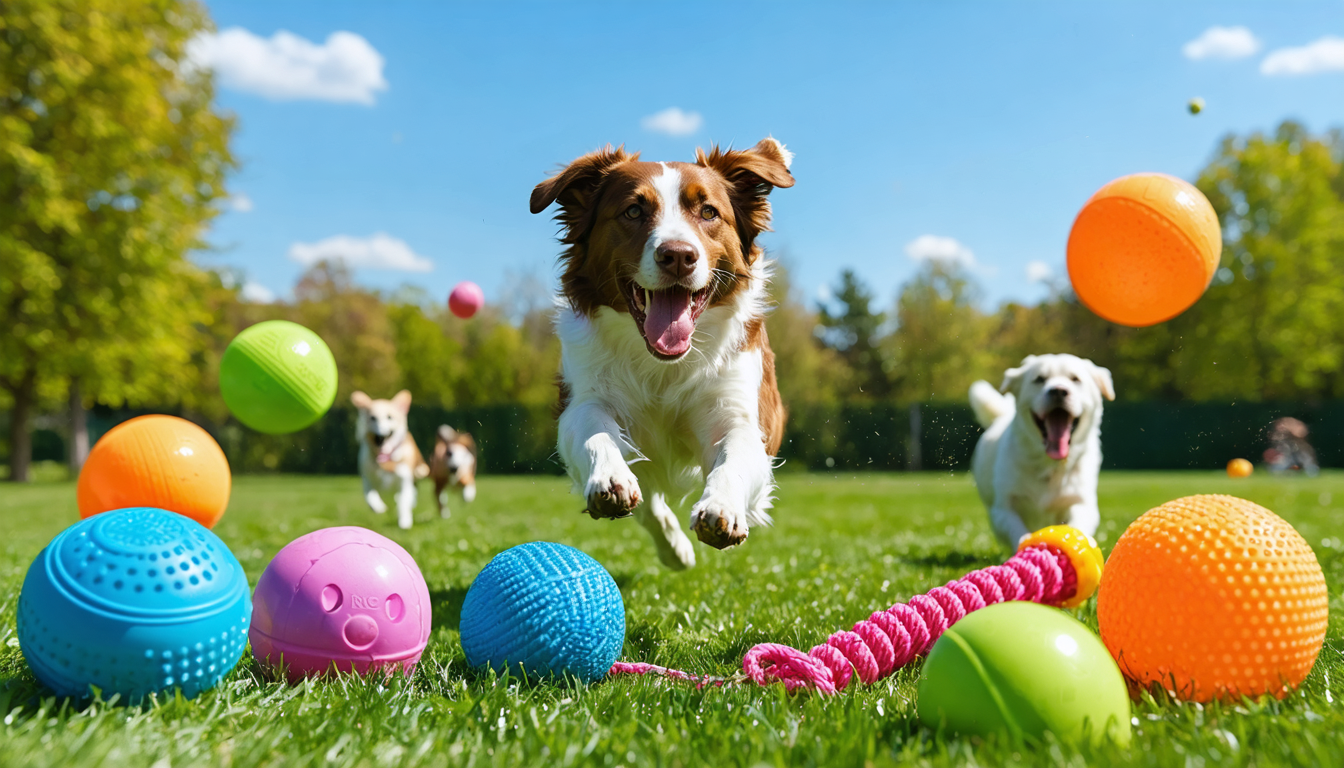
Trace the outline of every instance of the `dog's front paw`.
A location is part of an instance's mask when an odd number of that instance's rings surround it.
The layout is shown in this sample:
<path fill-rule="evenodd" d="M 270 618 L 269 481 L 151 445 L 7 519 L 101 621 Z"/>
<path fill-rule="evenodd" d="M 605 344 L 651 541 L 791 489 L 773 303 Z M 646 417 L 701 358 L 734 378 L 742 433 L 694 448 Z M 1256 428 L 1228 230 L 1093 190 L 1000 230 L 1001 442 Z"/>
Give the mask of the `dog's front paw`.
<path fill-rule="evenodd" d="M 388 508 L 386 504 L 377 492 L 371 490 L 365 496 L 367 504 L 374 513 L 378 514 L 382 514 L 386 512 Z"/>
<path fill-rule="evenodd" d="M 748 532 L 745 510 L 740 509 L 714 494 L 708 492 L 691 510 L 691 527 L 696 533 L 699 540 L 718 549 L 723 549 L 740 544 L 746 540 Z"/>
<path fill-rule="evenodd" d="M 600 467 L 595 469 L 586 486 L 586 512 L 596 519 L 606 518 L 610 519 L 628 517 L 641 501 L 641 494 L 637 479 L 624 462 L 612 465 L 605 470 Z"/>

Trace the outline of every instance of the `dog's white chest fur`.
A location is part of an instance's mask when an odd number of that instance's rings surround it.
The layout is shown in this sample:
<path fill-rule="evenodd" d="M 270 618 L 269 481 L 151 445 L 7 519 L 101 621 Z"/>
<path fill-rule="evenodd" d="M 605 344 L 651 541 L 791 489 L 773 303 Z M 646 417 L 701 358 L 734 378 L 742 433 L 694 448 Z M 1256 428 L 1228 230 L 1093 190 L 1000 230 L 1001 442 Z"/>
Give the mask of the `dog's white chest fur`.
<path fill-rule="evenodd" d="M 591 318 L 560 305 L 556 325 L 562 345 L 562 376 L 570 391 L 570 402 L 560 420 L 559 451 L 578 491 L 590 497 L 596 488 L 649 496 L 649 503 L 636 511 L 645 525 L 654 531 L 663 562 L 678 568 L 694 564 L 694 549 L 669 508 L 704 486 L 704 493 L 692 511 L 692 526 L 700 515 L 721 515 L 731 525 L 767 525 L 773 481 L 769 457 L 765 453 L 759 421 L 759 396 L 763 374 L 763 356 L 759 349 L 744 349 L 747 322 L 763 310 L 766 265 L 757 263 L 751 284 L 726 305 L 706 309 L 697 326 L 694 347 L 687 356 L 671 364 L 652 357 L 630 316 L 603 306 Z M 728 451 L 728 443 L 738 443 L 738 450 Z"/>

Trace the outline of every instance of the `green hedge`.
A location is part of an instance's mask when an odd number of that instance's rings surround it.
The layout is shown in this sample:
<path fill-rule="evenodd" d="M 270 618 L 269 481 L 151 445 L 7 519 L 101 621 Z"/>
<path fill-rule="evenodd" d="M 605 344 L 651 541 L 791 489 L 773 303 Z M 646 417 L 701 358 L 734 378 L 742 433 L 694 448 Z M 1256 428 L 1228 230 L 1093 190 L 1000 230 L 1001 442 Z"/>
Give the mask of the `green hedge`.
<path fill-rule="evenodd" d="M 1103 425 L 1104 467 L 1112 469 L 1150 469 L 1221 468 L 1233 457 L 1244 457 L 1258 463 L 1265 446 L 1264 428 L 1274 419 L 1291 414 L 1307 422 L 1322 466 L 1344 467 L 1344 401 L 1309 404 L 1279 403 L 1195 403 L 1123 402 L 1107 405 Z M 880 405 L 876 406 L 803 406 L 792 408 L 781 455 L 785 470 L 896 470 L 907 469 L 911 419 L 908 406 Z M 414 404 L 410 417 L 413 435 L 426 454 L 432 449 L 436 427 L 443 422 L 472 433 L 479 445 L 483 473 L 563 473 L 555 451 L 555 419 L 550 407 L 506 406 L 466 409 L 446 409 Z M 336 407 L 311 428 L 289 436 L 265 436 L 243 428 L 235 422 L 202 425 L 218 439 L 236 472 L 355 473 L 358 449 L 354 437 L 354 408 Z M 959 404 L 925 404 L 920 406 L 922 468 L 954 470 L 967 468 L 980 431 L 968 406 Z M 96 410 L 89 418 L 92 438 L 139 412 Z"/>

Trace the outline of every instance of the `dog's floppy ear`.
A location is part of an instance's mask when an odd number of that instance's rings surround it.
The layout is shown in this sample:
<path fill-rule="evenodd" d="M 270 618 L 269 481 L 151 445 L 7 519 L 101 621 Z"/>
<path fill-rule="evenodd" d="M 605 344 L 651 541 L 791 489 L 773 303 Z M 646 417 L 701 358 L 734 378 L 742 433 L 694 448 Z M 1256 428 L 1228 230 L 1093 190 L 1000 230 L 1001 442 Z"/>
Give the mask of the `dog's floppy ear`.
<path fill-rule="evenodd" d="M 743 254 L 749 264 L 759 255 L 754 248 L 755 239 L 761 233 L 769 230 L 771 212 L 767 197 L 774 187 L 788 188 L 794 185 L 794 179 L 789 169 L 794 156 L 781 142 L 769 136 L 749 150 L 723 150 L 713 145 L 708 153 L 697 148 L 697 165 L 718 171 L 733 188 L 734 217 L 743 249 Z"/>
<path fill-rule="evenodd" d="M 1003 380 L 999 388 L 1000 393 L 1013 393 L 1015 396 L 1019 392 L 1022 379 L 1035 362 L 1037 358 L 1032 354 L 1023 359 L 1021 363 L 1018 367 L 1009 369 L 1005 372 Z"/>
<path fill-rule="evenodd" d="M 556 218 L 567 230 L 561 242 L 572 243 L 578 240 L 587 228 L 592 204 L 604 178 L 611 169 L 622 163 L 638 159 L 638 152 L 632 155 L 625 152 L 623 145 L 614 149 L 608 145 L 602 149 L 579 157 L 558 173 L 537 185 L 531 194 L 530 209 L 533 214 L 541 213 L 554 202 L 559 202 L 560 210 Z"/>
<path fill-rule="evenodd" d="M 453 441 L 457 437 L 457 432 L 451 426 L 444 424 L 438 428 L 437 434 L 439 439 L 445 443 Z"/>
<path fill-rule="evenodd" d="M 1092 369 L 1092 375 L 1095 382 L 1103 395 L 1108 401 L 1115 401 L 1115 395 L 1113 381 L 1111 372 L 1106 368 L 1091 363 Z"/>
<path fill-rule="evenodd" d="M 367 410 L 372 404 L 372 399 L 365 392 L 356 390 L 351 395 L 351 401 L 357 408 Z"/>
<path fill-rule="evenodd" d="M 393 405 L 404 414 L 409 412 L 409 408 L 412 400 L 412 394 L 407 390 L 403 389 L 395 394 L 391 399 Z"/>

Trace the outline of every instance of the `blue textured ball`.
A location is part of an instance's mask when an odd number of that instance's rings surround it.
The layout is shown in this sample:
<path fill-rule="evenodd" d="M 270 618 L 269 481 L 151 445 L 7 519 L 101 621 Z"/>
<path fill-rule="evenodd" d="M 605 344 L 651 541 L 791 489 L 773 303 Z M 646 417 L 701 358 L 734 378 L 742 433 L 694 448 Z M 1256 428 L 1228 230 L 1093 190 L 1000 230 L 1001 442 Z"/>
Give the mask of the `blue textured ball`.
<path fill-rule="evenodd" d="M 499 672 L 507 668 L 516 673 L 520 668 L 529 676 L 570 675 L 588 684 L 604 677 L 619 656 L 625 637 L 624 603 L 616 583 L 601 564 L 578 549 L 557 543 L 537 542 L 516 546 L 497 555 L 479 574 L 467 592 L 461 612 L 460 635 L 467 662 L 474 667 L 488 666 Z"/>
<path fill-rule="evenodd" d="M 105 699 L 117 693 L 126 701 L 137 702 L 149 693 L 179 688 L 188 699 L 217 684 L 237 663 L 247 643 L 252 606 L 245 573 L 226 545 L 210 530 L 182 515 L 154 508 L 127 508 L 93 516 L 68 527 L 44 548 L 27 572 L 18 603 L 17 631 L 21 652 L 35 675 L 60 696 L 84 697 L 91 694 L 90 686 L 97 686 Z"/>

